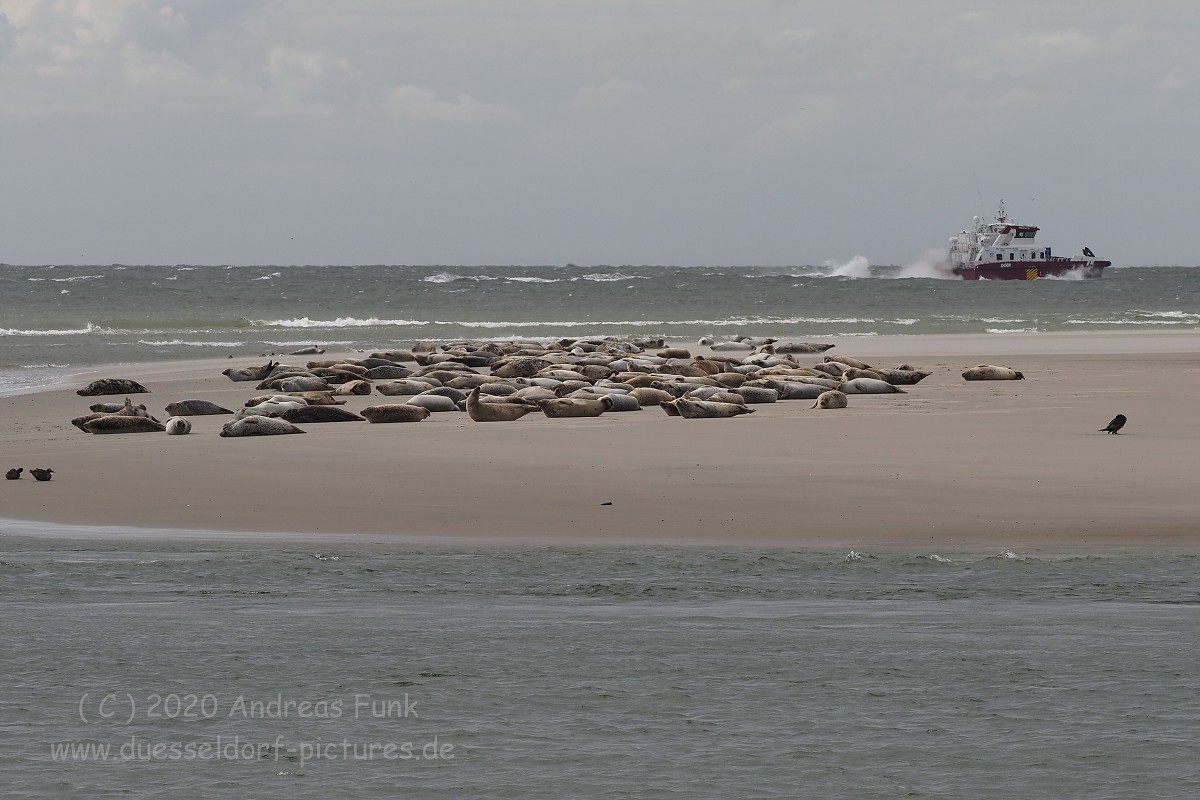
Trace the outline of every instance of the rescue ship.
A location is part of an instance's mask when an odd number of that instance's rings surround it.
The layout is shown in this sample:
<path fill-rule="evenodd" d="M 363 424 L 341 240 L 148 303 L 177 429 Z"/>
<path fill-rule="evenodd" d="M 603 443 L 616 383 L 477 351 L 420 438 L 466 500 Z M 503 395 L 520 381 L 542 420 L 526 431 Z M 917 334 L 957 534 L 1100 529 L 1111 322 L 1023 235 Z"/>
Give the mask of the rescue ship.
<path fill-rule="evenodd" d="M 1082 255 L 1077 257 L 1054 256 L 1050 247 L 1035 245 L 1035 237 L 1039 229 L 1035 226 L 1017 224 L 1008 218 L 1002 199 L 995 221 L 985 224 L 979 216 L 974 217 L 974 227 L 950 238 L 949 261 L 954 273 L 967 280 L 1026 280 L 1065 275 L 1075 271 L 1082 278 L 1100 278 L 1104 268 L 1110 266 L 1111 262 L 1097 259 L 1088 247 L 1082 248 Z"/>

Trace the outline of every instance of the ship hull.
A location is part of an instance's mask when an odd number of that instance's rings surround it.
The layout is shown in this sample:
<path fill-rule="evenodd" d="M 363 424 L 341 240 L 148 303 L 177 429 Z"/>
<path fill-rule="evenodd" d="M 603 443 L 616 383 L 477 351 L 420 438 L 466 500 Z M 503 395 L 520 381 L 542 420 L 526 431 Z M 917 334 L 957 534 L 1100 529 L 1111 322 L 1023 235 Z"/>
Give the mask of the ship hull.
<path fill-rule="evenodd" d="M 1086 279 L 1096 279 L 1101 277 L 1103 269 L 1111 265 L 1108 261 L 1056 258 L 1048 261 L 1011 261 L 986 263 L 968 267 L 954 267 L 954 273 L 966 280 L 1035 280 L 1039 278 L 1060 277 L 1073 272 Z"/>

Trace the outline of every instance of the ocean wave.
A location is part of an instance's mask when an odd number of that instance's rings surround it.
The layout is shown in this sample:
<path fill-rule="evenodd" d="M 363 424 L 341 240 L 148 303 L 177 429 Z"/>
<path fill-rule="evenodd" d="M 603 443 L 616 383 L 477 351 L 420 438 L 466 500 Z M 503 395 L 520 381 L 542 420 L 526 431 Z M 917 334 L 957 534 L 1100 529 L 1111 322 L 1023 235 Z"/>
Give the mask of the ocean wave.
<path fill-rule="evenodd" d="M 1165 319 L 1134 320 L 1126 319 L 1099 319 L 1095 320 L 1071 319 L 1066 320 L 1064 324 L 1073 325 L 1118 325 L 1141 326 L 1156 326 L 1193 325 L 1200 323 L 1200 319 L 1175 319 L 1171 320 Z"/>
<path fill-rule="evenodd" d="M 1029 327 L 1027 328 L 986 328 L 984 333 L 993 334 L 1022 333 L 1029 333 L 1038 332 L 1038 327 Z"/>
<path fill-rule="evenodd" d="M 1159 318 L 1175 320 L 1179 320 L 1196 321 L 1200 320 L 1200 314 L 1192 312 L 1176 311 L 1145 311 L 1136 309 L 1128 312 L 1130 315 L 1152 318 Z"/>
<path fill-rule="evenodd" d="M 158 341 L 150 340 L 144 340 L 138 339 L 137 344 L 146 346 L 159 347 L 180 346 L 203 347 L 237 347 L 245 345 L 245 342 L 202 341 L 192 341 L 176 339 L 174 340 L 162 340 Z"/>
<path fill-rule="evenodd" d="M 296 319 L 270 320 L 252 320 L 251 324 L 256 326 L 294 328 L 332 328 L 365 327 L 420 326 L 428 325 L 429 321 L 417 320 L 383 319 L 374 317 L 363 319 L 351 317 L 342 317 L 332 320 L 313 320 L 307 317 Z"/>
<path fill-rule="evenodd" d="M 628 275 L 621 273 L 592 273 L 577 277 L 579 280 L 586 280 L 596 282 L 613 282 L 627 280 L 646 280 L 651 279 L 647 276 L 635 275 Z"/>
<path fill-rule="evenodd" d="M 64 278 L 51 278 L 50 280 L 54 282 L 72 282 L 97 279 L 101 279 L 107 276 L 102 275 L 82 275 L 80 276 L 75 276 Z"/>
<path fill-rule="evenodd" d="M 280 272 L 274 272 L 258 277 L 250 279 L 256 281 L 270 280 L 276 278 L 281 277 L 282 273 Z"/>
<path fill-rule="evenodd" d="M 507 277 L 505 280 L 512 282 L 527 283 L 556 283 L 561 282 L 561 279 L 553 278 L 544 278 L 529 276 L 516 276 L 514 277 Z"/>
<path fill-rule="evenodd" d="M 97 326 L 89 322 L 84 328 L 78 329 L 31 329 L 25 330 L 0 328 L 0 336 L 25 336 L 29 337 L 46 336 L 71 336 L 91 334 L 105 334 L 109 335 L 127 333 L 128 331 Z"/>
<path fill-rule="evenodd" d="M 436 283 L 434 284 L 450 283 L 460 280 L 483 281 L 490 281 L 500 279 L 496 276 L 486 275 L 462 275 L 446 272 L 441 272 L 422 278 L 423 282 Z"/>

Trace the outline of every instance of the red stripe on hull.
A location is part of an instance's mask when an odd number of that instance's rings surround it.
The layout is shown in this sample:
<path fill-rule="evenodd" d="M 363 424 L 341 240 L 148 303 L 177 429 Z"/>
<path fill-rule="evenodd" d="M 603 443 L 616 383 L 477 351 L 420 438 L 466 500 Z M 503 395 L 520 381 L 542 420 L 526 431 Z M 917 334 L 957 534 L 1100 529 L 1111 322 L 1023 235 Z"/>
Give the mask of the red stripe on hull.
<path fill-rule="evenodd" d="M 1033 280 L 1039 278 L 1062 276 L 1075 270 L 1080 270 L 1083 278 L 1092 279 L 1100 278 L 1104 268 L 1112 264 L 1107 261 L 1083 261 L 1066 259 L 1049 261 L 1012 261 L 987 263 L 971 267 L 956 267 L 953 272 L 966 280 Z"/>

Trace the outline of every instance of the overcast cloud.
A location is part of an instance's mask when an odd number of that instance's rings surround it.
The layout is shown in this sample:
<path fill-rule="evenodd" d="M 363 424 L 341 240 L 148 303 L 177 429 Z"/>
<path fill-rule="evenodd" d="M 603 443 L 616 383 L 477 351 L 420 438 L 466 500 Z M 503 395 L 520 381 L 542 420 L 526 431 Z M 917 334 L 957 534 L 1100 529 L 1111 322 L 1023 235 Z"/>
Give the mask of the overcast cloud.
<path fill-rule="evenodd" d="M 488 2 L 368 0 L 0 0 L 1 261 L 10 263 L 817 264 L 863 255 L 873 263 L 912 263 L 1005 197 L 1012 216 L 1042 226 L 1044 242 L 1063 255 L 1086 245 L 1118 264 L 1196 264 L 1193 213 L 1200 207 L 1198 5 L 1192 2 L 853 2 L 651 2 L 515 0 Z"/>

